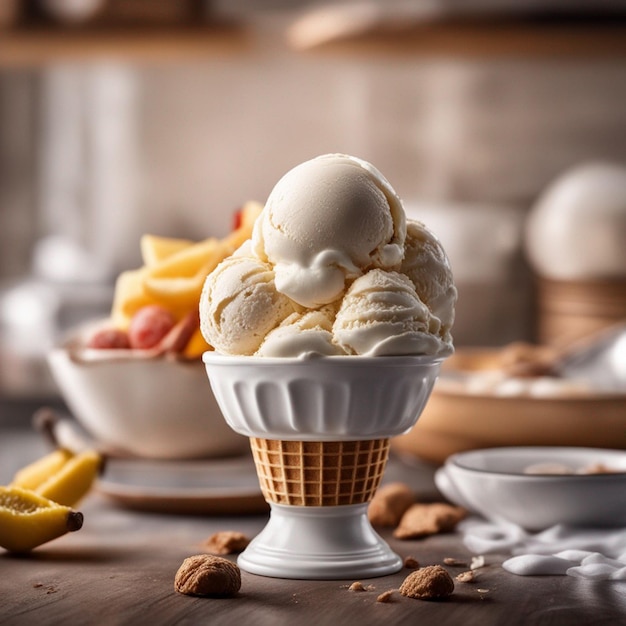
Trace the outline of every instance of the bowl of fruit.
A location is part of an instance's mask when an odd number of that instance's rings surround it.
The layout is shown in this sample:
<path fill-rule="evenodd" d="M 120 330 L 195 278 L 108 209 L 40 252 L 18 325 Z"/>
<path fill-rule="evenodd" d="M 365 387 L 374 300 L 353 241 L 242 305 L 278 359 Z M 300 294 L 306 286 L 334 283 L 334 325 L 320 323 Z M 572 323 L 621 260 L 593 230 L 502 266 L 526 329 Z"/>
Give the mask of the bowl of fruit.
<path fill-rule="evenodd" d="M 62 345 L 50 351 L 48 361 L 52 375 L 66 404 L 80 426 L 104 449 L 121 455 L 157 459 L 184 459 L 229 456 L 243 453 L 248 447 L 248 439 L 237 434 L 227 425 L 206 381 L 201 355 L 212 348 L 205 341 L 199 329 L 198 304 L 205 277 L 216 265 L 249 238 L 253 223 L 262 207 L 251 201 L 238 213 L 235 229 L 224 239 L 210 238 L 198 242 L 146 235 L 141 240 L 143 267 L 123 272 L 117 279 L 110 317 L 78 328 Z"/>

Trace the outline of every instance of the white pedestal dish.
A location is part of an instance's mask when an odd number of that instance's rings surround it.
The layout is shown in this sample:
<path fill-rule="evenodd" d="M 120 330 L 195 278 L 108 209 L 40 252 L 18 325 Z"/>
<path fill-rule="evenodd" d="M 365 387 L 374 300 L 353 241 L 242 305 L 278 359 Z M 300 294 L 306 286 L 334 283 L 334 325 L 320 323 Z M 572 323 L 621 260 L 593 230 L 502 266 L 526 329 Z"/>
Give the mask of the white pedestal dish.
<path fill-rule="evenodd" d="M 203 358 L 212 389 L 228 424 L 237 432 L 250 437 L 262 491 L 272 508 L 269 523 L 240 556 L 238 562 L 241 568 L 255 574 L 292 579 L 334 579 L 375 577 L 397 572 L 402 566 L 402 560 L 373 529 L 367 517 L 368 504 L 380 481 L 387 456 L 389 438 L 405 432 L 414 426 L 427 401 L 440 369 L 442 358 L 419 356 L 385 357 L 315 357 L 291 358 L 230 357 L 208 352 Z"/>

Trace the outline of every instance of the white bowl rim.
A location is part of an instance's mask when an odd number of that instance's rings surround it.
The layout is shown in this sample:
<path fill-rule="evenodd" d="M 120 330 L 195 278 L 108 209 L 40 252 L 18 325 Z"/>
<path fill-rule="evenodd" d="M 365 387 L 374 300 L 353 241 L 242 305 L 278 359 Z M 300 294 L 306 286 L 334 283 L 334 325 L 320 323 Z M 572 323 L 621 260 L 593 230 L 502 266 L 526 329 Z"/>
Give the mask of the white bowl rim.
<path fill-rule="evenodd" d="M 137 366 L 144 364 L 165 363 L 189 367 L 203 366 L 200 358 L 184 358 L 167 353 L 156 353 L 152 350 L 130 349 L 102 349 L 67 346 L 59 346 L 49 349 L 46 356 L 49 361 L 55 355 L 62 355 L 77 365 L 88 366 L 95 366 L 116 363 L 133 364 Z"/>
<path fill-rule="evenodd" d="M 466 464 L 473 457 L 489 458 L 496 455 L 507 454 L 513 455 L 540 453 L 546 457 L 544 462 L 559 461 L 554 456 L 569 454 L 574 455 L 593 454 L 599 462 L 617 458 L 626 463 L 626 450 L 577 446 L 506 446 L 472 450 L 453 454 L 446 460 L 445 465 L 454 467 L 471 474 L 482 475 L 489 475 L 512 479 L 522 478 L 526 480 L 541 481 L 548 479 L 558 481 L 570 481 L 574 479 L 588 480 L 611 479 L 623 480 L 626 475 L 626 469 L 604 473 L 572 474 L 537 473 L 526 473 L 519 471 L 509 471 L 498 469 L 476 467 Z"/>
<path fill-rule="evenodd" d="M 213 351 L 207 351 L 202 354 L 202 359 L 205 364 L 240 365 L 261 365 L 265 364 L 303 366 L 312 363 L 326 363 L 339 366 L 343 365 L 354 367 L 360 364 L 394 366 L 413 364 L 432 365 L 440 363 L 446 359 L 448 355 L 387 355 L 381 356 L 341 355 L 322 355 L 318 353 L 310 352 L 297 357 L 272 357 L 227 355 Z"/>

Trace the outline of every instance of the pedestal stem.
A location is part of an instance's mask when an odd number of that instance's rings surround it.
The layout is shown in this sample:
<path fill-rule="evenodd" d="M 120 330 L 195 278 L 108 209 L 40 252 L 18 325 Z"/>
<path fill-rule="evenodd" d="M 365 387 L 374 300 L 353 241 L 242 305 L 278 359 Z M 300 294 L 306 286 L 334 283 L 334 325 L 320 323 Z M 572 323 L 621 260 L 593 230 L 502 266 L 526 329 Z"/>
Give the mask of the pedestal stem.
<path fill-rule="evenodd" d="M 263 530 L 240 556 L 238 560 L 239 567 L 251 573 L 281 578 L 300 579 L 325 579 L 364 578 L 387 575 L 399 571 L 402 566 L 402 560 L 373 529 L 367 517 L 367 503 L 338 506 L 294 506 L 271 503 L 270 520 Z"/>

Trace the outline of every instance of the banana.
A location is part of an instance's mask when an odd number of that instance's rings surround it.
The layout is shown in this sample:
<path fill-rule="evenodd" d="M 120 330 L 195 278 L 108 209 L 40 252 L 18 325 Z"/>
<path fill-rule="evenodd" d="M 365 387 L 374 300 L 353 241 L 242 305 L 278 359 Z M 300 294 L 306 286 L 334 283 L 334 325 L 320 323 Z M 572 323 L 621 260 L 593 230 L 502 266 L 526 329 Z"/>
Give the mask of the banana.
<path fill-rule="evenodd" d="M 27 552 L 47 542 L 57 538 L 67 533 L 79 530 L 83 523 L 83 515 L 67 506 L 60 505 L 29 490 L 14 486 L 0 487 L 0 546 L 12 552 Z"/>
<path fill-rule="evenodd" d="M 75 455 L 64 464 L 61 469 L 52 475 L 34 490 L 38 494 L 59 504 L 67 506 L 74 506 L 89 492 L 99 473 L 102 465 L 102 456 L 94 450 L 88 450 Z"/>
<path fill-rule="evenodd" d="M 37 494 L 58 504 L 71 507 L 76 505 L 90 490 L 101 469 L 103 462 L 101 454 L 94 450 L 88 450 L 76 453 L 60 448 L 20 470 L 16 473 L 10 486 L 31 490 Z"/>
<path fill-rule="evenodd" d="M 27 489 L 35 489 L 51 476 L 60 470 L 73 455 L 71 451 L 64 448 L 57 448 L 57 449 L 21 469 L 17 471 L 13 479 L 12 484 Z"/>

